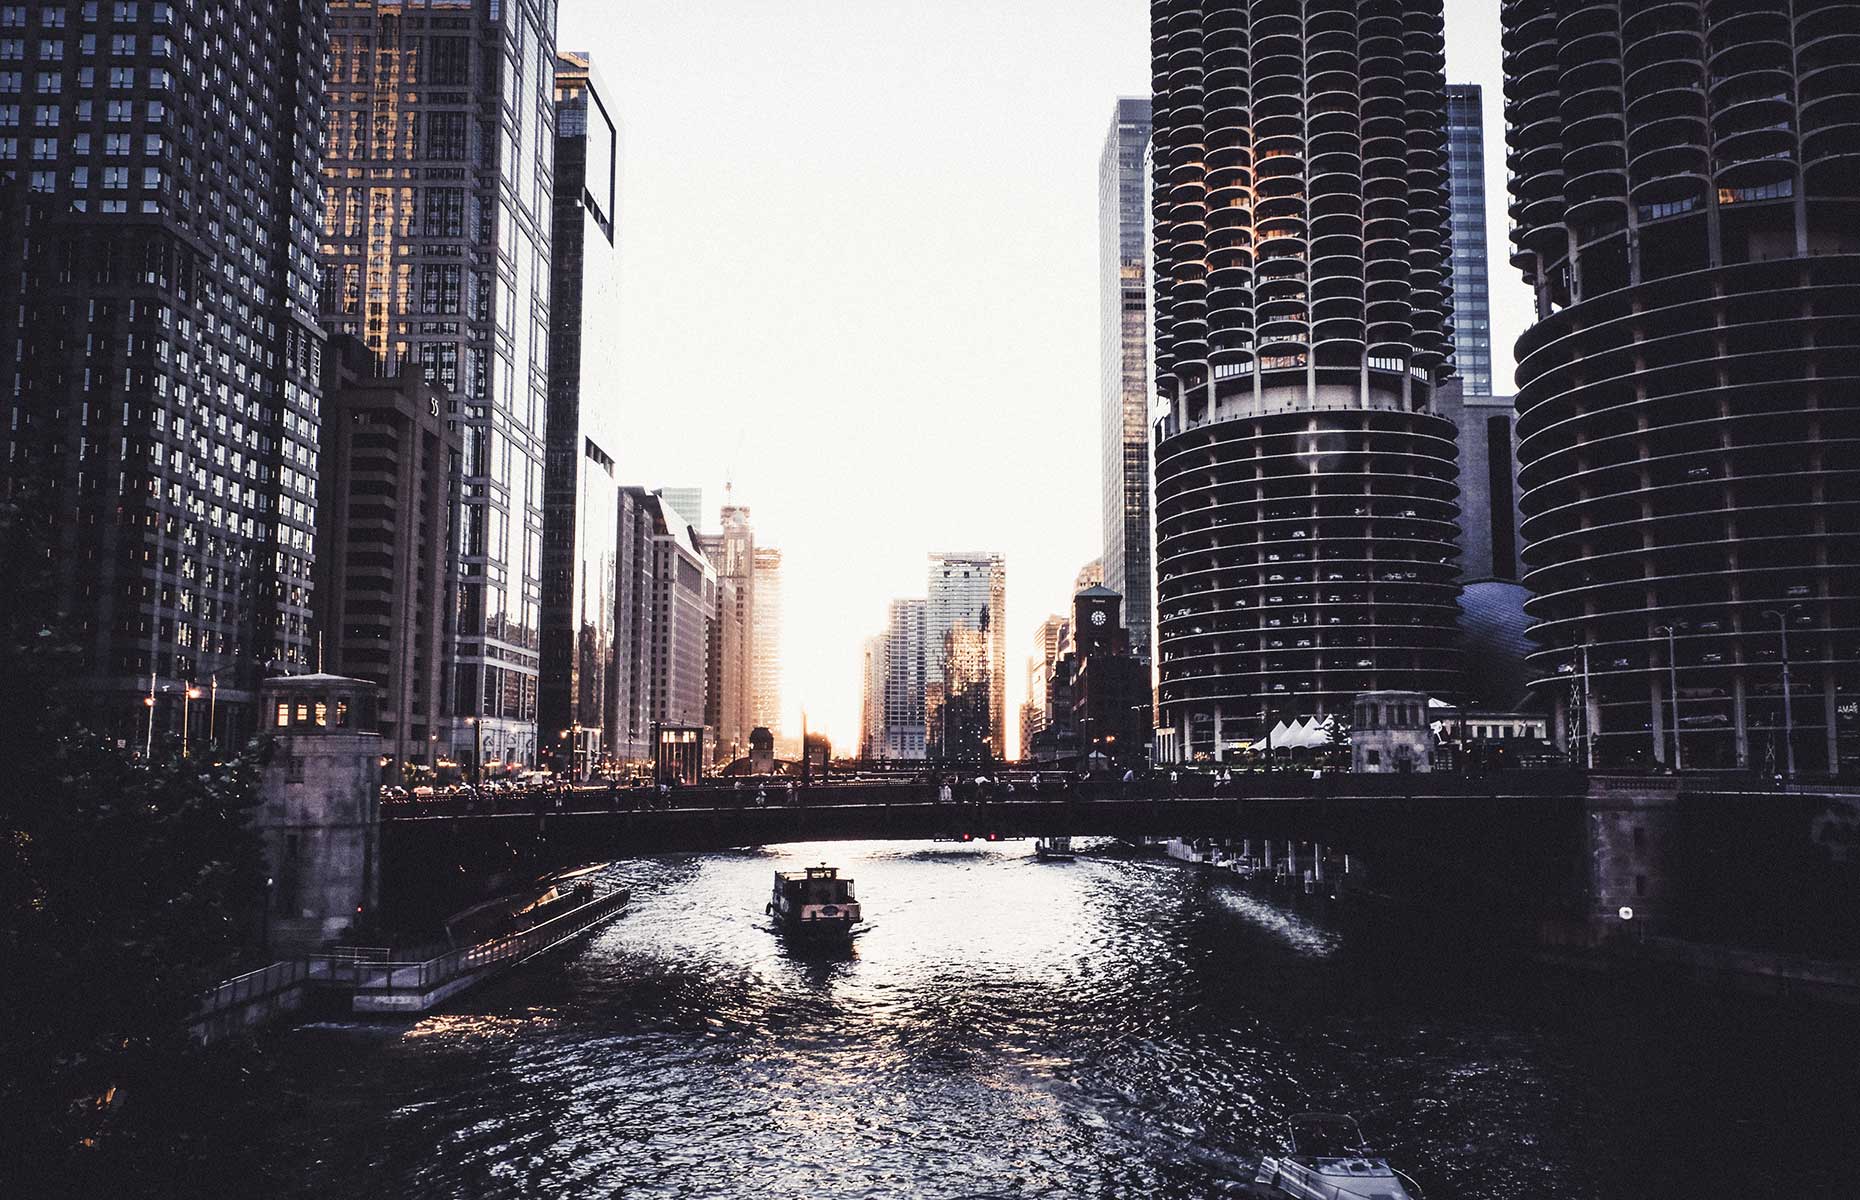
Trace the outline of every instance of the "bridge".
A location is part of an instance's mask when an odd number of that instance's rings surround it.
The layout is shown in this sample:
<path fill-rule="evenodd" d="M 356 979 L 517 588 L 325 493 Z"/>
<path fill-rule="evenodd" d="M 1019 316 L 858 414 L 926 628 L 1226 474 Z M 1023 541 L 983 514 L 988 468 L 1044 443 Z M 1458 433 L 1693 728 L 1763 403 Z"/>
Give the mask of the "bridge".
<path fill-rule="evenodd" d="M 1180 837 L 1270 843 L 1283 861 L 1349 854 L 1358 883 L 1372 878 L 1379 889 L 1514 908 L 1526 900 L 1570 899 L 1581 888 L 1587 789 L 1581 777 L 1568 772 L 1510 772 L 1481 777 L 1434 775 L 1241 776 L 1228 790 L 1199 778 L 1175 787 L 1164 781 L 1071 783 L 981 797 L 972 786 L 954 801 L 940 802 L 936 786 L 920 783 L 840 783 L 796 789 L 793 800 L 760 808 L 753 793 L 713 788 L 684 789 L 665 807 L 627 808 L 629 793 L 590 788 L 504 801 L 504 811 L 475 811 L 465 803 L 395 806 L 383 814 L 382 873 L 400 903 L 446 882 L 521 875 L 582 862 L 645 854 L 843 840 L 992 840 L 1045 836 Z"/>

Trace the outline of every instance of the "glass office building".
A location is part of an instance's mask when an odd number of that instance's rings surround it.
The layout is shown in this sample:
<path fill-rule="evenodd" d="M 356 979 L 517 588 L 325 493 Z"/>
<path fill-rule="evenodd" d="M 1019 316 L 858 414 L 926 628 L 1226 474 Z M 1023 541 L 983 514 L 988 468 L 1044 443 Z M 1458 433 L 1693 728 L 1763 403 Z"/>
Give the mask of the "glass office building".
<path fill-rule="evenodd" d="M 322 319 L 331 330 L 360 337 L 390 372 L 409 359 L 449 395 L 447 410 L 460 429 L 462 453 L 455 497 L 453 576 L 457 612 L 449 665 L 452 744 L 468 756 L 475 740 L 485 757 L 514 768 L 536 762 L 541 609 L 545 415 L 548 403 L 556 5 L 548 0 L 330 0 L 329 88 L 323 166 Z"/>
<path fill-rule="evenodd" d="M 1468 396 L 1485 396 L 1493 394 L 1491 325 L 1486 228 L 1486 194 L 1484 172 L 1482 88 L 1475 84 L 1453 84 L 1447 88 L 1448 143 L 1448 184 L 1451 230 L 1450 296 L 1453 330 L 1452 363 Z"/>
<path fill-rule="evenodd" d="M 582 777 L 610 767 L 615 701 L 615 595 L 618 547 L 617 421 L 611 339 L 601 330 L 617 309 L 618 263 L 615 241 L 618 132 L 598 72 L 586 53 L 564 52 L 558 58 L 556 77 L 556 134 L 552 239 L 551 348 L 544 481 L 541 673 L 539 688 L 540 758 L 558 771 Z"/>
<path fill-rule="evenodd" d="M 1147 194 L 1144 156 L 1150 137 L 1150 101 L 1138 98 L 1119 98 L 1101 156 L 1099 172 L 1101 315 L 1101 472 L 1104 572 L 1108 586 L 1124 595 L 1134 653 L 1148 657 L 1151 637 L 1151 534 L 1148 353 Z"/>

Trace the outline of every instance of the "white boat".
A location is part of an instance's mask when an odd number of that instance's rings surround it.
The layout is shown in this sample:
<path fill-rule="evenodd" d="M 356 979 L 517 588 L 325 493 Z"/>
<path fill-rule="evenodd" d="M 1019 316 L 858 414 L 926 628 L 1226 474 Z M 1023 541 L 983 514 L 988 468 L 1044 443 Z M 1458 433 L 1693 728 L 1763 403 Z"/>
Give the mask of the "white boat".
<path fill-rule="evenodd" d="M 1354 1118 L 1338 1114 L 1308 1113 L 1293 1117 L 1289 1123 L 1289 1150 L 1281 1156 L 1263 1158 L 1254 1182 L 1268 1185 L 1296 1200 L 1421 1200 L 1418 1186 L 1368 1147 Z"/>
<path fill-rule="evenodd" d="M 1074 857 L 1071 837 L 1042 837 L 1035 840 L 1035 856 L 1041 861 L 1072 861 Z"/>
<path fill-rule="evenodd" d="M 824 864 L 799 871 L 777 871 L 774 877 L 773 896 L 767 908 L 788 932 L 812 936 L 847 936 L 860 919 L 861 909 L 855 897 L 853 880 L 840 878 L 838 868 Z"/>

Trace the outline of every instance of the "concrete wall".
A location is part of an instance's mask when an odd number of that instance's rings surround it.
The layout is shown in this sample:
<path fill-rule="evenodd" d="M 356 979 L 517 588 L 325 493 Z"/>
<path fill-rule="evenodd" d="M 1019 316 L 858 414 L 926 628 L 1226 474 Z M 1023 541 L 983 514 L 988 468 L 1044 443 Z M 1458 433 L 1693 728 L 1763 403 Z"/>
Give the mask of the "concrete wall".
<path fill-rule="evenodd" d="M 380 739 L 373 733 L 316 731 L 278 734 L 261 783 L 262 801 L 258 823 L 270 873 L 269 938 L 274 953 L 306 953 L 342 935 L 356 920 L 374 909 L 379 895 L 380 845 L 378 804 Z"/>

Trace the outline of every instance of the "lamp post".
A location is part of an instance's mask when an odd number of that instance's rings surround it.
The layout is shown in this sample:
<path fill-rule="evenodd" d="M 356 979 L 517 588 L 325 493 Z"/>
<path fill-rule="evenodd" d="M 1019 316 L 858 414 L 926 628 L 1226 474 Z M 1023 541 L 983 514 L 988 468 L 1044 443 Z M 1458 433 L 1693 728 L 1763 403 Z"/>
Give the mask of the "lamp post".
<path fill-rule="evenodd" d="M 1684 770 L 1681 748 L 1675 649 L 1675 630 L 1671 624 L 1652 629 L 1655 634 L 1664 634 L 1668 643 L 1669 684 L 1673 729 L 1674 765 L 1675 771 Z"/>
<path fill-rule="evenodd" d="M 1796 774 L 1796 764 L 1793 731 L 1792 699 L 1787 634 L 1787 622 L 1785 614 L 1777 610 L 1765 610 L 1762 615 L 1777 619 L 1779 626 L 1784 716 L 1785 724 L 1785 760 L 1786 778 L 1793 782 Z"/>
<path fill-rule="evenodd" d="M 187 757 L 189 753 L 189 715 L 191 708 L 191 700 L 199 697 L 201 693 L 199 688 L 189 683 L 183 690 L 183 757 Z"/>
<path fill-rule="evenodd" d="M 1585 762 L 1585 769 L 1594 770 L 1594 734 L 1592 726 L 1590 685 L 1589 644 L 1586 640 L 1581 646 L 1582 719 Z"/>
<path fill-rule="evenodd" d="M 147 713 L 147 730 L 145 740 L 145 760 L 152 756 L 152 738 L 155 715 L 155 697 L 151 688 L 151 693 L 142 699 Z"/>
<path fill-rule="evenodd" d="M 217 752 L 217 730 L 216 719 L 217 697 L 217 672 L 210 677 L 209 705 L 209 743 Z"/>

